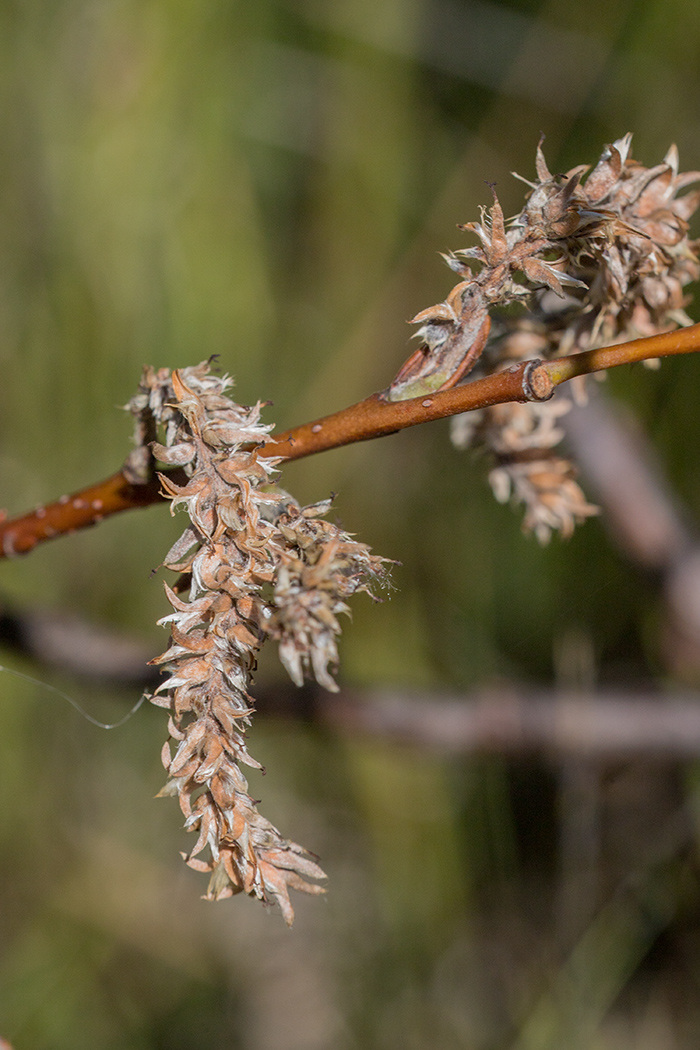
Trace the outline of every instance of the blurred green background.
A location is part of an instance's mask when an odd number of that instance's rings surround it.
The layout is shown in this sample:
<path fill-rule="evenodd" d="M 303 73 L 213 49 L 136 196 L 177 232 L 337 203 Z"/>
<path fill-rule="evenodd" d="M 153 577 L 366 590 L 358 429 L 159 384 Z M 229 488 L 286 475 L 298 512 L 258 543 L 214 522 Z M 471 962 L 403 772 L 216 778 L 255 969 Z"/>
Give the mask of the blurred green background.
<path fill-rule="evenodd" d="M 540 130 L 552 171 L 595 160 L 603 145 L 631 129 L 635 156 L 650 166 L 676 141 L 684 170 L 700 167 L 700 6 L 692 0 L 341 0 L 0 0 L 0 493 L 13 514 L 114 472 L 129 449 L 130 421 L 119 409 L 135 390 L 142 364 L 185 366 L 218 353 L 243 403 L 269 398 L 268 418 L 282 428 L 334 410 L 386 385 L 410 350 L 406 319 L 444 296 L 452 282 L 437 253 L 465 243 L 455 224 L 473 220 L 495 181 L 507 215 L 519 211 L 523 188 L 508 173 L 532 174 Z M 423 1050 L 692 1050 L 700 1040 L 700 893 L 694 837 L 676 833 L 677 816 L 700 799 L 698 769 L 636 764 L 605 769 L 595 870 L 597 889 L 577 899 L 576 851 L 561 844 L 595 819 L 574 809 L 588 770 L 491 757 L 448 761 L 408 749 L 336 739 L 301 725 L 256 721 L 249 746 L 269 771 L 250 780 L 264 813 L 289 836 L 319 853 L 331 880 L 326 900 L 298 898 L 295 929 L 245 898 L 214 905 L 199 900 L 205 884 L 177 856 L 190 845 L 174 803 L 152 798 L 162 783 L 163 712 L 148 708 L 112 734 L 97 730 L 43 688 L 0 674 L 0 1032 L 19 1050 Z M 399 560 L 392 599 L 377 607 L 359 598 L 341 644 L 343 684 L 459 692 L 494 682 L 553 683 L 562 646 L 589 654 L 591 680 L 636 685 L 662 677 L 658 586 L 615 553 L 600 520 L 544 550 L 521 536 L 518 516 L 491 498 L 480 461 L 450 448 L 447 424 L 435 424 L 289 466 L 284 483 L 303 501 L 337 492 L 342 523 L 380 553 Z M 161 580 L 150 576 L 179 529 L 162 507 L 117 518 L 3 566 L 0 594 L 20 606 L 48 606 L 111 625 L 163 649 L 166 635 L 153 624 L 165 611 Z M 657 444 L 677 492 L 699 520 L 700 362 L 689 358 L 613 377 L 608 386 L 631 404 Z M 116 720 L 136 699 L 132 693 L 62 678 L 1 652 L 3 662 L 66 689 L 97 718 Z M 282 676 L 269 653 L 260 672 L 267 684 Z"/>

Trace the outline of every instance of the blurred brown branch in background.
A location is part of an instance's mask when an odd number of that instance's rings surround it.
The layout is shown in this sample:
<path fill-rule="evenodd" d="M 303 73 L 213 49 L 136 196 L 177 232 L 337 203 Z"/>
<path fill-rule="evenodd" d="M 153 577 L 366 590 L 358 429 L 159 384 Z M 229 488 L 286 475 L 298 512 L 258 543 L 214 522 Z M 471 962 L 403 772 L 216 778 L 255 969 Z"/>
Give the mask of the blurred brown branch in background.
<path fill-rule="evenodd" d="M 681 759 L 700 756 L 700 695 L 693 692 L 668 691 L 654 694 L 631 690 L 603 690 L 588 694 L 573 694 L 551 689 L 532 689 L 514 685 L 495 686 L 461 695 L 411 692 L 402 689 L 358 691 L 344 688 L 336 697 L 309 683 L 299 688 L 285 682 L 256 688 L 256 706 L 261 717 L 300 720 L 341 734 L 360 735 L 453 755 L 483 754 L 540 755 L 555 759 L 571 756 L 605 759 L 639 756 Z M 63 614 L 37 610 L 18 612 L 5 607 L 0 614 L 0 642 L 5 648 L 61 672 L 112 683 L 153 688 L 159 676 L 146 662 L 151 652 L 140 642 Z"/>
<path fill-rule="evenodd" d="M 573 405 L 563 422 L 568 442 L 595 497 L 604 507 L 604 521 L 614 539 L 629 559 L 642 568 L 665 574 L 689 552 L 696 540 L 691 525 L 665 477 L 656 452 L 629 411 L 598 389 L 590 388 L 586 405 Z"/>
<path fill-rule="evenodd" d="M 638 757 L 680 759 L 700 755 L 700 697 L 693 693 L 667 693 L 655 697 L 627 691 L 598 691 L 592 695 L 570 694 L 555 691 L 502 687 L 454 697 L 410 696 L 401 691 L 372 693 L 361 697 L 345 693 L 316 707 L 321 723 L 334 729 L 457 755 L 487 753 L 517 756 L 538 755 L 557 760 L 570 757 L 604 760 Z M 268 710 L 264 699 L 259 705 L 262 715 Z"/>
<path fill-rule="evenodd" d="M 567 437 L 582 471 L 604 512 L 603 520 L 626 556 L 644 570 L 653 572 L 659 577 L 665 608 L 663 636 L 664 661 L 673 673 L 694 684 L 700 674 L 700 539 L 687 514 L 672 491 L 654 449 L 635 420 L 627 410 L 598 391 L 586 405 L 573 407 L 564 421 Z"/>

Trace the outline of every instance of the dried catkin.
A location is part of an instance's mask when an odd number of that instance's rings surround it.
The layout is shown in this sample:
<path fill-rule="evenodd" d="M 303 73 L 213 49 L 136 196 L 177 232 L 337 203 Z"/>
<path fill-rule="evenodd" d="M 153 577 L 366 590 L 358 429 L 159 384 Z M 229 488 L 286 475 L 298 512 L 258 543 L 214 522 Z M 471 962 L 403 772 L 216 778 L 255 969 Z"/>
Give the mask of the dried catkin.
<path fill-rule="evenodd" d="M 414 319 L 422 345 L 396 376 L 390 395 L 395 401 L 451 386 L 475 367 L 477 375 L 490 374 L 530 357 L 551 358 L 671 330 L 689 323 L 685 287 L 700 278 L 699 242 L 688 238 L 688 221 L 700 203 L 700 190 L 681 192 L 700 179 L 699 172 L 679 173 L 677 148 L 671 147 L 661 164 L 648 168 L 632 159 L 630 134 L 607 146 L 592 171 L 582 164 L 563 175 L 551 175 L 539 145 L 536 156 L 536 178 L 532 183 L 522 212 L 506 221 L 494 191 L 494 206 L 482 210 L 481 221 L 459 227 L 477 237 L 479 245 L 457 250 L 444 258 L 461 279 L 443 302 L 420 312 Z M 575 525 L 596 512 L 577 485 L 575 465 L 553 451 L 563 433 L 556 423 L 572 402 L 559 393 L 553 402 L 503 405 L 452 420 L 454 444 L 486 448 L 497 462 L 489 477 L 497 498 L 525 504 L 524 526 L 545 543 L 554 530 L 569 536 Z"/>
<path fill-rule="evenodd" d="M 386 563 L 322 517 L 330 502 L 304 508 L 271 484 L 280 460 L 259 455 L 271 427 L 260 422 L 261 404 L 246 409 L 225 396 L 231 380 L 213 374 L 205 364 L 178 371 L 145 369 L 138 393 L 128 405 L 136 418 L 137 442 L 155 433 L 150 450 L 161 464 L 184 471 L 181 485 L 163 473 L 160 481 L 174 513 L 182 506 L 190 522 L 164 559 L 164 566 L 190 579 L 187 599 L 164 585 L 172 611 L 159 622 L 171 631 L 169 648 L 153 662 L 167 674 L 151 700 L 169 711 L 169 739 L 161 754 L 169 778 L 160 795 L 177 795 L 188 829 L 197 833 L 196 843 L 185 859 L 191 867 L 210 874 L 207 899 L 220 899 L 243 891 L 265 902 L 278 902 L 288 925 L 294 920 L 289 889 L 319 894 L 324 873 L 309 852 L 285 838 L 256 808 L 240 765 L 260 768 L 246 748 L 246 734 L 253 708 L 249 689 L 259 647 L 269 636 L 278 640 L 282 662 L 298 685 L 308 673 L 329 689 L 336 689 L 330 670 L 337 665 L 338 614 L 347 610 L 345 598 L 386 578 Z"/>

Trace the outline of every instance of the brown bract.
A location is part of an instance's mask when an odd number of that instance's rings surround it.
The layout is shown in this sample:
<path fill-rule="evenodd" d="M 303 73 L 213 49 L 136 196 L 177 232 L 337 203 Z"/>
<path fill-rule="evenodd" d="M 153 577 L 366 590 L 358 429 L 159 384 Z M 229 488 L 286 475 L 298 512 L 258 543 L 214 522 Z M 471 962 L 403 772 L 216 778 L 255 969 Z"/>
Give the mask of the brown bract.
<path fill-rule="evenodd" d="M 207 363 L 179 371 L 145 369 L 139 391 L 129 406 L 136 417 L 137 442 L 149 437 L 152 454 L 164 465 L 182 467 L 188 480 L 180 485 L 161 473 L 161 485 L 174 513 L 182 506 L 190 521 L 162 563 L 190 580 L 187 600 L 165 585 L 172 612 L 160 621 L 171 633 L 169 648 L 155 661 L 168 675 L 151 700 L 169 711 L 169 739 L 161 754 L 169 778 L 160 795 L 177 795 L 189 830 L 197 832 L 196 844 L 185 858 L 190 867 L 210 874 L 207 899 L 219 899 L 242 892 L 279 905 L 288 924 L 294 921 L 289 889 L 318 894 L 324 890 L 312 880 L 326 877 L 312 856 L 282 835 L 257 809 L 240 766 L 261 767 L 248 753 L 245 734 L 253 709 L 249 688 L 258 650 L 268 636 L 279 640 L 281 659 L 298 685 L 309 672 L 325 687 L 336 688 L 328 667 L 337 663 L 338 614 L 347 610 L 344 598 L 386 575 L 384 562 L 336 526 L 320 519 L 331 502 L 304 508 L 270 484 L 279 460 L 258 454 L 271 427 L 260 423 L 260 404 L 245 409 L 224 396 L 230 380 L 210 374 Z"/>

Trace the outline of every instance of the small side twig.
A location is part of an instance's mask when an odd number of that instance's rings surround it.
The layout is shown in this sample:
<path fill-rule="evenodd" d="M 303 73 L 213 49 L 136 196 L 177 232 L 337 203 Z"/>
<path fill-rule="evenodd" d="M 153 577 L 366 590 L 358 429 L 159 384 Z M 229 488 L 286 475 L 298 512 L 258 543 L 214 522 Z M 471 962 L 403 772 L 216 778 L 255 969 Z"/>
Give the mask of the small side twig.
<path fill-rule="evenodd" d="M 700 324 L 694 324 L 687 327 L 606 347 L 589 350 L 545 362 L 543 366 L 555 387 L 578 376 L 583 376 L 622 365 L 663 357 L 695 352 L 700 349 Z"/>

